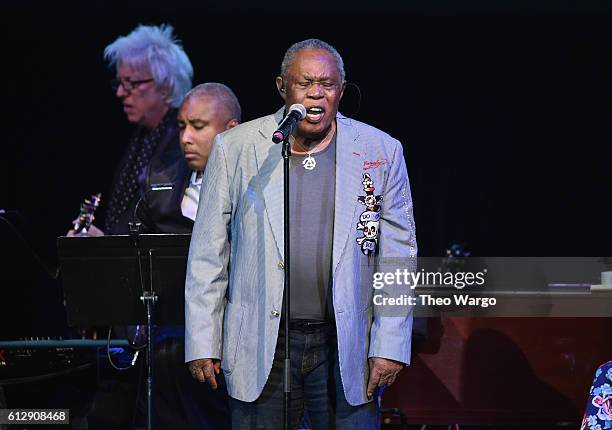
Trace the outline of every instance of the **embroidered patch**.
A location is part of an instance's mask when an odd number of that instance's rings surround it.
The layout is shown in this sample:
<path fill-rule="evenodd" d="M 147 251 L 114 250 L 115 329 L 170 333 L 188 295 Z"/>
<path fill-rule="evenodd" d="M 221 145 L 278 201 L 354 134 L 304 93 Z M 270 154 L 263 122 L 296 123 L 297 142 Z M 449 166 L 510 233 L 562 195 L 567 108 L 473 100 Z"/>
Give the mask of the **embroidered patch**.
<path fill-rule="evenodd" d="M 388 160 L 386 159 L 378 159 L 380 160 L 372 161 L 364 161 L 363 164 L 363 170 L 365 171 L 376 168 L 388 164 Z"/>
<path fill-rule="evenodd" d="M 592 400 L 592 404 L 596 407 L 597 411 L 596 415 L 600 420 L 607 421 L 612 421 L 612 392 L 610 385 L 604 384 L 601 388 L 600 386 L 599 394 L 595 396 Z"/>
<path fill-rule="evenodd" d="M 366 195 L 358 197 L 358 201 L 366 207 L 365 211 L 361 213 L 356 229 L 363 231 L 363 236 L 356 239 L 356 241 L 361 248 L 362 253 L 370 258 L 376 252 L 378 241 L 381 203 L 383 199 L 382 195 L 374 195 L 375 188 L 373 181 L 368 173 L 363 173 L 363 178 L 362 182 Z"/>
<path fill-rule="evenodd" d="M 599 430 L 612 429 L 612 387 L 609 382 L 612 382 L 612 362 L 608 362 L 599 367 L 596 372 L 590 391 L 586 409 L 584 415 L 581 430 Z"/>

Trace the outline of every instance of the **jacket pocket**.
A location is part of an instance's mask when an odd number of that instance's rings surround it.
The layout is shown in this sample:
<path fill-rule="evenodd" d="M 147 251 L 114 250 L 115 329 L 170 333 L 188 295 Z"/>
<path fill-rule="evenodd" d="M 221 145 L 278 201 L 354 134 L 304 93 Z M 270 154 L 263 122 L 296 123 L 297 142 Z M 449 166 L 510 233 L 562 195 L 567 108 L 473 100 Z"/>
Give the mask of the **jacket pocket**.
<path fill-rule="evenodd" d="M 235 365 L 238 348 L 240 341 L 244 316 L 244 309 L 241 305 L 234 304 L 228 301 L 225 308 L 224 324 L 223 329 L 224 334 L 223 339 L 223 354 L 221 366 L 226 373 L 231 373 L 233 370 Z"/>

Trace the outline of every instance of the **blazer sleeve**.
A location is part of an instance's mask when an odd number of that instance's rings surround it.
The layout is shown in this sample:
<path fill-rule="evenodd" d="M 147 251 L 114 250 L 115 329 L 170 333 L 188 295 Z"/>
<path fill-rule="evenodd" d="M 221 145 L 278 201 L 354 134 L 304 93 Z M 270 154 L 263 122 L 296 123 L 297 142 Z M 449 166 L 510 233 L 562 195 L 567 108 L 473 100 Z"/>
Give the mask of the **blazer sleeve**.
<path fill-rule="evenodd" d="M 397 269 L 407 268 L 410 272 L 416 270 L 417 243 L 410 188 L 402 145 L 394 139 L 395 148 L 386 183 L 381 210 L 378 264 L 376 270 L 386 272 L 393 272 Z M 370 333 L 369 357 L 381 357 L 395 360 L 406 364 L 410 363 L 411 348 L 412 318 L 413 309 L 409 306 L 391 306 L 373 305 L 373 320 Z M 389 297 L 398 297 L 402 294 L 411 294 L 413 290 L 405 286 L 386 286 L 374 293 Z"/>
<path fill-rule="evenodd" d="M 228 173 L 222 137 L 217 135 L 203 177 L 198 206 L 189 252 L 185 291 L 185 362 L 197 359 L 206 358 L 222 359 L 222 331 L 225 303 L 225 297 L 228 284 L 228 269 L 230 250 L 229 234 L 231 210 Z"/>

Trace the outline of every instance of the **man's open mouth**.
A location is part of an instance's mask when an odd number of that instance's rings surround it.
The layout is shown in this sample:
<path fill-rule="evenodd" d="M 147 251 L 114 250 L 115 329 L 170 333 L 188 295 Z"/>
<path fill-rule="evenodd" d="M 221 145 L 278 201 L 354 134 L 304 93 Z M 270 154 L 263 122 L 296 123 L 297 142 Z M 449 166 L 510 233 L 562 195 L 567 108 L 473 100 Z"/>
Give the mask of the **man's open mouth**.
<path fill-rule="evenodd" d="M 306 118 L 309 122 L 318 122 L 322 119 L 325 112 L 325 110 L 321 107 L 316 106 L 318 107 L 311 107 L 307 109 L 307 113 Z"/>

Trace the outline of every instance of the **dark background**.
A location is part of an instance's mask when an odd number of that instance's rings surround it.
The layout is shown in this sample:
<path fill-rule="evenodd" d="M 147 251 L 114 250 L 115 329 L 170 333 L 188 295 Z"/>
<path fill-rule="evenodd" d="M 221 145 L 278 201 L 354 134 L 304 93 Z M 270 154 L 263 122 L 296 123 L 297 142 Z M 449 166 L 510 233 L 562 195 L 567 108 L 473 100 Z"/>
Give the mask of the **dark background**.
<path fill-rule="evenodd" d="M 465 243 L 474 254 L 484 256 L 592 256 L 612 254 L 610 115 L 612 64 L 612 4 L 592 1 L 504 2 L 373 2 L 362 4 L 352 2 L 281 5 L 273 2 L 213 5 L 153 2 L 155 9 L 131 2 L 122 7 L 99 0 L 86 9 L 56 2 L 53 8 L 37 6 L 0 9 L 2 56 L 0 103 L 2 107 L 0 167 L 0 208 L 18 210 L 31 224 L 29 231 L 43 254 L 52 256 L 56 237 L 66 232 L 84 197 L 100 190 L 105 198 L 115 166 L 132 130 L 107 82 L 115 75 L 103 63 L 102 50 L 118 36 L 127 34 L 138 24 L 172 23 L 195 68 L 194 84 L 210 81 L 224 82 L 235 91 L 243 107 L 244 121 L 274 112 L 282 104 L 273 84 L 285 49 L 293 42 L 314 36 L 332 43 L 344 57 L 348 81 L 357 84 L 363 93 L 359 113 L 355 88 L 348 89 L 340 110 L 391 134 L 403 143 L 412 189 L 420 255 L 441 255 L 450 243 Z M 17 271 L 25 276 L 10 282 L 12 288 L 21 288 L 28 278 L 26 260 L 13 253 L 3 257 L 4 272 Z"/>

